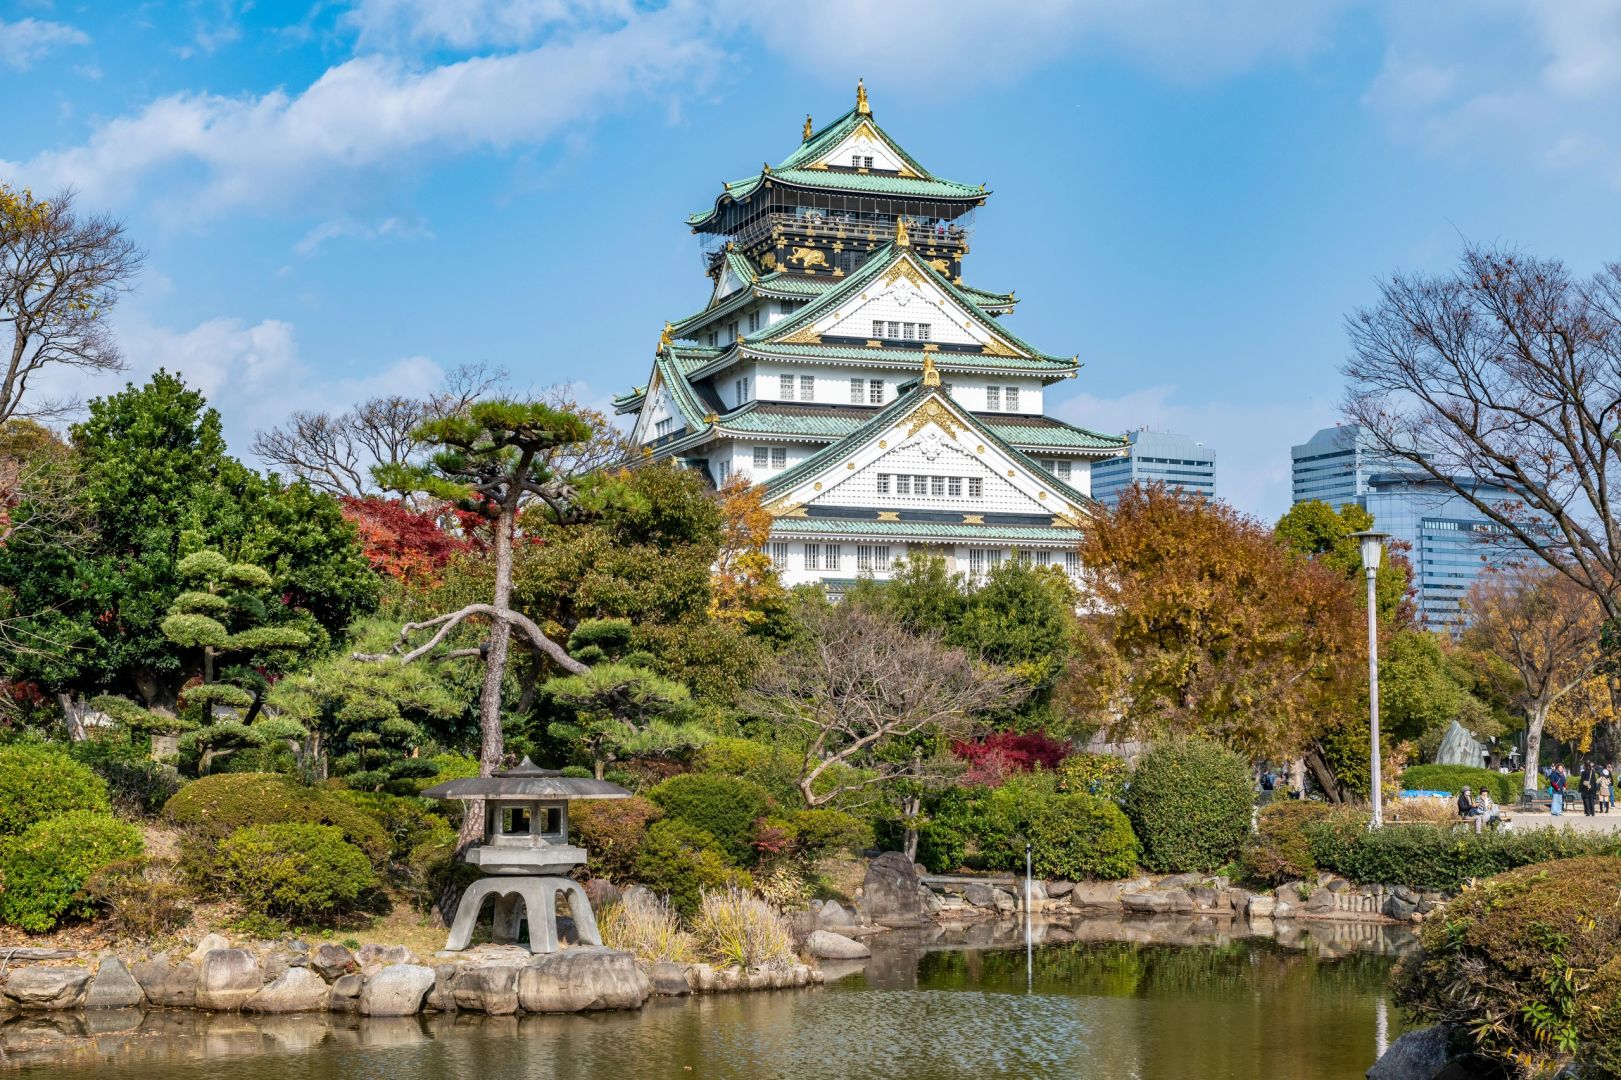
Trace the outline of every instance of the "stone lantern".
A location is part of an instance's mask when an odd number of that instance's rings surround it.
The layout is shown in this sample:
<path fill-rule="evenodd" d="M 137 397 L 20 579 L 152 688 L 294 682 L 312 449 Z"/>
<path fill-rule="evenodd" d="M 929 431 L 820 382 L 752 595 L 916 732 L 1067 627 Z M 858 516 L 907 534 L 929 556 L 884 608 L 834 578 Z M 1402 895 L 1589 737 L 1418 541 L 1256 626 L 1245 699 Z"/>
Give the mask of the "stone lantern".
<path fill-rule="evenodd" d="M 568 805 L 571 800 L 628 798 L 630 792 L 606 781 L 567 777 L 556 771 L 539 768 L 526 758 L 519 766 L 484 777 L 457 779 L 426 789 L 424 797 L 485 801 L 486 823 L 483 841 L 467 849 L 462 859 L 487 875 L 469 886 L 461 898 L 446 947 L 448 952 L 466 949 L 485 899 L 495 898 L 493 940 L 510 943 L 518 940 L 521 921 L 528 920 L 531 952 L 554 952 L 557 948 L 556 902 L 559 895 L 565 896 L 581 943 L 602 945 L 588 897 L 580 885 L 565 875 L 588 860 L 586 850 L 567 842 Z"/>

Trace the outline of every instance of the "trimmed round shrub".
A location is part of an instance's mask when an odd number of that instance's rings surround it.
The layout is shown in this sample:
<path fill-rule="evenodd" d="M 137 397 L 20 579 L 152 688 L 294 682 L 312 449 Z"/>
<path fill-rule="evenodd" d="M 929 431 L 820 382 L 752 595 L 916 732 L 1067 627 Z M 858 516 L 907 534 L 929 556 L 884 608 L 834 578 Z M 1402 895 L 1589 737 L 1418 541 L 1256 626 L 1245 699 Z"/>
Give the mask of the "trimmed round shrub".
<path fill-rule="evenodd" d="M 589 869 L 595 875 L 616 882 L 628 881 L 632 876 L 639 849 L 645 840 L 649 826 L 664 813 L 659 806 L 644 798 L 633 797 L 626 799 L 577 801 L 568 808 L 571 836 L 589 852 Z"/>
<path fill-rule="evenodd" d="M 781 803 L 789 805 L 802 801 L 797 787 L 801 756 L 783 747 L 766 742 L 736 737 L 722 737 L 714 740 L 698 750 L 693 763 L 695 771 L 747 778 L 759 784 Z"/>
<path fill-rule="evenodd" d="M 1125 759 L 1112 755 L 1083 752 L 1076 752 L 1065 758 L 1057 770 L 1059 790 L 1069 793 L 1086 794 L 1119 802 L 1123 798 L 1132 775 L 1131 764 Z"/>
<path fill-rule="evenodd" d="M 331 797 L 351 804 L 375 821 L 382 830 L 389 843 L 389 859 L 395 863 L 406 863 L 412 850 L 424 843 L 436 838 L 453 837 L 455 833 L 443 815 L 435 813 L 429 800 L 381 793 L 342 790 L 330 792 Z"/>
<path fill-rule="evenodd" d="M 1440 918 L 1424 923 L 1420 949 L 1402 961 L 1393 983 L 1398 1001 L 1410 1015 L 1426 1023 L 1451 1023 L 1474 1039 L 1477 1053 L 1510 1067 L 1513 1075 L 1551 1075 L 1564 1060 L 1615 1055 L 1616 971 L 1612 968 L 1596 988 L 1583 988 L 1621 949 L 1621 858 L 1587 857 L 1536 864 L 1511 871 L 1465 889 Z"/>
<path fill-rule="evenodd" d="M 1124 813 L 1110 800 L 1082 794 L 1065 794 L 1051 797 L 1037 807 L 1030 820 L 1029 837 L 1034 874 L 1046 878 L 1118 880 L 1135 873 L 1140 851 L 1138 842 Z"/>
<path fill-rule="evenodd" d="M 648 797 L 663 809 L 667 818 L 686 822 L 709 835 L 734 863 L 747 864 L 754 858 L 755 821 L 771 812 L 773 802 L 767 790 L 754 782 L 720 774 L 691 773 L 672 777 L 649 790 Z"/>
<path fill-rule="evenodd" d="M 922 826 L 918 833 L 917 860 L 932 873 L 951 873 L 962 867 L 967 854 L 967 835 L 949 823 L 933 821 Z"/>
<path fill-rule="evenodd" d="M 318 924 L 353 909 L 378 884 L 369 857 L 359 848 L 346 840 L 343 831 L 333 826 L 297 823 L 250 825 L 235 831 L 218 846 L 219 883 L 253 915 L 263 915 L 297 924 Z"/>
<path fill-rule="evenodd" d="M 33 932 L 49 932 L 62 920 L 93 917 L 97 908 L 95 901 L 80 892 L 95 873 L 112 863 L 141 856 L 144 846 L 139 828 L 94 810 L 77 810 L 34 823 L 20 835 L 0 842 L 0 921 Z"/>
<path fill-rule="evenodd" d="M 1153 871 L 1167 873 L 1212 871 L 1237 857 L 1250 832 L 1254 799 L 1249 764 L 1241 755 L 1215 744 L 1196 740 L 1163 743 L 1144 755 L 1135 768 L 1123 805 L 1142 848 L 1143 864 Z"/>
<path fill-rule="evenodd" d="M 208 776 L 187 784 L 164 806 L 164 817 L 172 824 L 188 831 L 204 848 L 246 826 L 291 823 L 329 825 L 339 828 L 346 840 L 360 848 L 374 864 L 382 865 L 389 856 L 390 842 L 377 820 L 336 792 L 304 786 L 287 777 L 268 773 L 228 773 Z"/>
<path fill-rule="evenodd" d="M 90 767 L 77 761 L 61 749 L 39 744 L 19 744 L 0 748 L 0 836 L 17 836 L 37 822 L 73 811 L 108 812 L 110 805 L 106 784 Z"/>
<path fill-rule="evenodd" d="M 799 857 L 810 863 L 832 855 L 858 852 L 870 847 L 874 841 L 873 830 L 869 824 L 846 812 L 828 808 L 798 810 L 788 815 L 787 820 L 793 835 L 795 850 Z"/>
<path fill-rule="evenodd" d="M 752 880 L 748 874 L 733 867 L 712 836 L 684 820 L 666 819 L 653 822 L 635 859 L 634 874 L 636 880 L 663 896 L 676 911 L 689 916 L 699 911 L 703 890 L 732 886 L 752 888 Z"/>
<path fill-rule="evenodd" d="M 1244 848 L 1242 860 L 1246 873 L 1255 880 L 1273 885 L 1314 877 L 1318 868 L 1311 851 L 1310 830 L 1333 815 L 1334 809 L 1326 803 L 1297 800 L 1272 802 L 1261 810 L 1255 835 Z"/>

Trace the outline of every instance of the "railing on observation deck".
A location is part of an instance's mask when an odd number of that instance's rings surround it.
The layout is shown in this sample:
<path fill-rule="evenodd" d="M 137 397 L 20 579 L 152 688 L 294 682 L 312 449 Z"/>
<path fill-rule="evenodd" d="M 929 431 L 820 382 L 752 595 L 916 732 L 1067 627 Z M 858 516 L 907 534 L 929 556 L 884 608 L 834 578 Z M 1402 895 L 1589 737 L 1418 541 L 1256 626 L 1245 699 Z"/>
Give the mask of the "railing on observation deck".
<path fill-rule="evenodd" d="M 866 218 L 837 211 L 801 215 L 777 213 L 765 215 L 745 224 L 730 238 L 742 249 L 770 237 L 774 229 L 780 229 L 788 236 L 814 239 L 887 242 L 895 237 L 896 229 L 895 220 Z M 954 223 L 908 218 L 908 228 L 911 241 L 919 246 L 966 247 L 970 230 Z"/>

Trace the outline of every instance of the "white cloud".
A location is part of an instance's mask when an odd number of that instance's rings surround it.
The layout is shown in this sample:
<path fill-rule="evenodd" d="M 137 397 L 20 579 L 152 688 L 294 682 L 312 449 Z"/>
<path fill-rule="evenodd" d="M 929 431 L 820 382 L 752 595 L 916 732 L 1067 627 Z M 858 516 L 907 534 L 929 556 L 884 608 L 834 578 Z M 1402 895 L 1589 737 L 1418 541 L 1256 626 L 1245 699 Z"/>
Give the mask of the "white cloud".
<path fill-rule="evenodd" d="M 75 186 L 96 202 L 137 197 L 144 181 L 165 174 L 190 213 L 215 212 L 234 207 L 296 204 L 336 180 L 395 170 L 414 161 L 537 144 L 636 99 L 658 94 L 674 83 L 698 83 L 718 53 L 693 33 L 695 27 L 667 11 L 634 18 L 616 30 L 583 34 L 507 55 L 476 57 L 423 70 L 383 56 L 362 56 L 331 68 L 301 93 L 278 90 L 259 96 L 233 97 L 201 93 L 169 95 L 99 126 L 83 145 L 42 153 L 27 163 L 0 166 L 39 187 Z"/>
<path fill-rule="evenodd" d="M 296 253 L 307 256 L 317 253 L 322 246 L 331 240 L 349 238 L 365 240 L 374 240 L 386 238 L 407 239 L 432 239 L 434 235 L 424 220 L 408 221 L 398 217 L 390 217 L 372 226 L 346 217 L 323 222 L 312 229 L 293 246 Z"/>
<path fill-rule="evenodd" d="M 91 40 L 84 32 L 65 24 L 28 18 L 13 22 L 0 21 L 0 63 L 19 71 L 26 71 L 33 63 L 61 47 L 86 45 Z"/>
<path fill-rule="evenodd" d="M 587 25 L 623 24 L 637 16 L 637 5 L 631 0 L 359 0 L 345 20 L 359 31 L 362 45 L 396 45 L 403 42 L 443 44 L 458 49 L 525 46 L 556 30 Z"/>
<path fill-rule="evenodd" d="M 1365 95 L 1365 103 L 1388 119 L 1399 132 L 1432 151 L 1469 157 L 1483 156 L 1562 169 L 1592 169 L 1621 186 L 1621 0 L 1489 0 L 1446 0 L 1430 4 L 1389 4 L 1386 9 L 1386 53 L 1384 65 Z"/>
<path fill-rule="evenodd" d="M 1060 402 L 1049 410 L 1061 418 L 1094 430 L 1117 432 L 1145 427 L 1190 436 L 1217 452 L 1217 497 L 1270 523 L 1288 509 L 1291 499 L 1290 446 L 1307 440 L 1317 430 L 1338 420 L 1336 403 L 1326 398 L 1291 402 L 1209 401 L 1194 403 L 1182 400 L 1175 385 L 1159 385 L 1109 399 L 1084 393 Z"/>

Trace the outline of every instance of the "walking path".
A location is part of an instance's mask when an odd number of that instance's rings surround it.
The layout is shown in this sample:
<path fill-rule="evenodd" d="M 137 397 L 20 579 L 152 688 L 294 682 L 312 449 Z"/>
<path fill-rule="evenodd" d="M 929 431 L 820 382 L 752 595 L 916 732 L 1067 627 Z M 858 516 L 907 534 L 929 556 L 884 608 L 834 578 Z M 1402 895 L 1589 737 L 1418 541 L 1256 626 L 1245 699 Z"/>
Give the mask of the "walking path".
<path fill-rule="evenodd" d="M 1555 816 L 1545 813 L 1530 813 L 1511 811 L 1515 830 L 1557 828 L 1568 827 L 1579 832 L 1606 833 L 1621 832 L 1621 808 L 1614 809 L 1609 814 L 1599 813 L 1590 818 L 1583 815 L 1578 799 L 1574 814 L 1568 807 L 1563 815 Z"/>

